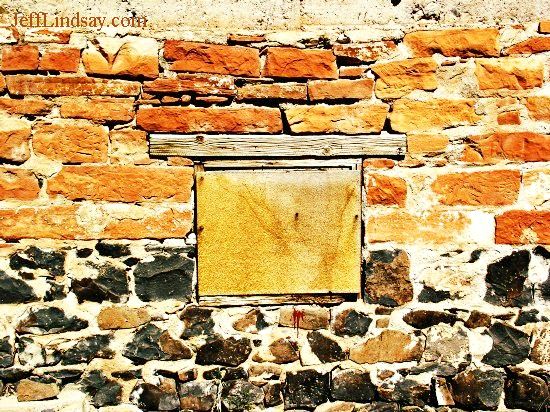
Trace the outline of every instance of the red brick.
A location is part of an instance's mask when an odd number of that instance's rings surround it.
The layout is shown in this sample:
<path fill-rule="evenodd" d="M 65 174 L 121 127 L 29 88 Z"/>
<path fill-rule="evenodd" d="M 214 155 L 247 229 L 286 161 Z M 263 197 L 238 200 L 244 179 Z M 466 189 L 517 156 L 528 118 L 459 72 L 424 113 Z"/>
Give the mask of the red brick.
<path fill-rule="evenodd" d="M 10 117 L 0 116 L 0 159 L 7 160 L 16 163 L 22 163 L 30 158 L 30 149 L 29 144 L 31 132 L 30 124 L 28 121 L 14 117 Z"/>
<path fill-rule="evenodd" d="M 294 101 L 307 100 L 307 85 L 304 83 L 290 83 L 259 84 L 247 84 L 239 88 L 237 92 L 237 100 L 241 101 L 246 100 L 255 100 L 268 99 Z"/>
<path fill-rule="evenodd" d="M 496 217 L 496 243 L 501 244 L 550 244 L 550 211 L 534 211 L 515 210 L 508 211 Z"/>
<path fill-rule="evenodd" d="M 1 70 L 5 72 L 18 71 L 32 71 L 38 69 L 39 52 L 37 46 L 25 45 L 19 46 L 4 46 L 2 49 L 2 63 Z"/>
<path fill-rule="evenodd" d="M 34 153 L 40 155 L 65 163 L 74 163 L 105 162 L 107 159 L 108 143 L 108 135 L 107 130 L 104 126 L 99 126 L 84 122 L 59 121 L 53 124 L 43 123 L 35 125 L 32 143 Z"/>
<path fill-rule="evenodd" d="M 278 108 L 252 107 L 226 108 L 198 108 L 176 107 L 159 107 L 157 108 L 140 108 L 137 113 L 137 125 L 147 131 L 156 132 L 180 132 L 184 133 L 205 132 L 256 133 L 254 132 L 280 133 L 282 129 L 281 113 Z"/>
<path fill-rule="evenodd" d="M 498 56 L 500 48 L 498 44 L 499 30 L 490 28 L 488 29 L 459 29 L 428 31 L 419 31 L 407 34 L 403 40 L 406 46 L 410 48 L 415 56 L 420 57 L 427 57 L 437 53 L 447 56 L 473 57 L 488 56 Z"/>
<path fill-rule="evenodd" d="M 518 90 L 529 89 L 542 86 L 544 75 L 544 68 L 542 61 L 519 58 L 508 57 L 499 59 L 478 59 L 476 62 L 476 68 L 475 72 L 481 90 L 502 89 Z"/>
<path fill-rule="evenodd" d="M 218 45 L 174 40 L 167 40 L 164 45 L 164 57 L 170 61 L 174 61 L 170 67 L 171 70 L 178 71 L 229 74 L 239 76 L 258 77 L 260 73 L 260 62 L 258 49 L 239 46 Z"/>
<path fill-rule="evenodd" d="M 148 93 L 160 94 L 183 93 L 191 92 L 201 95 L 217 95 L 230 96 L 235 95 L 236 89 L 233 78 L 229 76 L 211 75 L 204 75 L 198 74 L 194 75 L 184 74 L 180 74 L 179 78 L 160 78 L 153 81 L 148 81 L 144 82 L 144 91 Z"/>
<path fill-rule="evenodd" d="M 34 175 L 31 171 L 23 169 L 0 167 L 0 200 L 14 199 L 17 200 L 32 200 L 37 198 L 40 190 L 37 178 Z"/>
<path fill-rule="evenodd" d="M 396 205 L 400 207 L 405 207 L 405 203 L 407 194 L 407 186 L 405 181 L 401 178 L 376 174 L 369 174 L 367 178 L 367 205 L 385 205 L 387 206 Z"/>
<path fill-rule="evenodd" d="M 110 98 L 94 98 L 78 97 L 64 99 L 61 105 L 60 112 L 61 116 L 67 118 L 75 118 L 86 119 L 101 122 L 128 122 L 134 118 L 134 103 L 133 99 Z"/>
<path fill-rule="evenodd" d="M 83 199 L 88 200 L 122 202 L 168 201 L 189 202 L 193 183 L 193 169 L 189 167 L 172 167 L 168 168 L 154 167 L 122 166 L 108 166 L 66 166 L 56 175 L 48 181 L 47 191 L 50 196 L 60 195 L 71 200 L 78 200 Z"/>
<path fill-rule="evenodd" d="M 439 195 L 439 202 L 446 205 L 479 205 L 496 206 L 513 204 L 517 199 L 520 186 L 521 176 L 519 171 L 511 170 L 499 170 L 495 171 L 464 173 L 457 173 L 441 175 L 436 178 L 432 185 L 432 190 Z"/>
<path fill-rule="evenodd" d="M 470 137 L 470 142 L 466 148 L 463 155 L 462 160 L 467 162 L 480 163 L 495 163 L 502 160 L 531 162 L 550 161 L 550 136 L 531 132 L 515 132 L 507 133 L 503 132 L 493 133 L 494 134 Z"/>
<path fill-rule="evenodd" d="M 58 76 L 54 77 L 25 75 L 16 75 L 14 76 L 7 76 L 7 84 L 10 94 L 19 95 L 37 95 L 60 96 L 102 95 L 113 96 L 137 96 L 140 92 L 140 83 L 122 80 L 112 80 L 84 77 L 68 77 Z"/>
<path fill-rule="evenodd" d="M 337 80 L 316 80 L 308 82 L 308 94 L 311 101 L 333 100 L 346 99 L 370 99 L 372 96 L 374 85 L 374 80 L 367 78 L 354 80 L 341 79 Z"/>
<path fill-rule="evenodd" d="M 507 112 L 499 113 L 497 117 L 497 123 L 500 125 L 517 125 L 521 124 L 520 112 L 516 111 L 509 111 Z"/>
<path fill-rule="evenodd" d="M 6 97 L 4 98 L 0 98 L 0 110 L 12 114 L 41 115 L 49 114 L 54 105 L 52 102 L 39 98 L 17 99 L 13 99 Z"/>
<path fill-rule="evenodd" d="M 336 62 L 336 58 L 332 51 L 328 50 L 312 49 L 303 49 L 283 47 L 272 47 L 267 50 L 266 60 L 262 75 L 265 77 L 286 78 L 291 78 L 334 79 L 338 78 L 338 72 Z"/>
<path fill-rule="evenodd" d="M 505 54 L 513 55 L 518 54 L 532 54 L 550 51 L 550 37 L 533 37 L 521 42 L 514 45 L 507 49 Z"/>
<path fill-rule="evenodd" d="M 526 98 L 525 104 L 529 112 L 529 116 L 534 120 L 550 122 L 550 96 L 534 96 Z"/>
<path fill-rule="evenodd" d="M 75 48 L 64 48 L 62 49 L 49 49 L 44 52 L 40 60 L 39 69 L 46 71 L 73 72 L 77 72 L 80 61 L 80 50 Z"/>

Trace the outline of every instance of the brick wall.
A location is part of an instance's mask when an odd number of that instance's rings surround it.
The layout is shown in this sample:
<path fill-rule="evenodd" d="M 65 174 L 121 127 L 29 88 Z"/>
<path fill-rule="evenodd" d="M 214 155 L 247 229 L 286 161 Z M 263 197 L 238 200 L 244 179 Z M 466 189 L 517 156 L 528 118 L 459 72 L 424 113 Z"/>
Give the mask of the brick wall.
<path fill-rule="evenodd" d="M 346 35 L 323 37 L 305 33 L 231 34 L 224 40 L 179 39 L 160 34 L 154 37 L 100 37 L 79 33 L 2 29 L 0 77 L 0 289 L 0 411 L 53 409 L 118 411 L 287 409 L 328 411 L 509 410 L 541 411 L 548 407 L 550 374 L 550 274 L 550 22 L 534 22 L 522 25 L 463 29 L 409 30 L 403 35 L 362 41 Z M 361 299 L 336 305 L 208 307 L 197 306 L 192 159 L 149 157 L 147 137 L 151 132 L 242 134 L 406 134 L 407 153 L 397 158 L 364 158 L 364 255 Z M 304 311 L 298 330 L 293 330 L 293 310 Z"/>

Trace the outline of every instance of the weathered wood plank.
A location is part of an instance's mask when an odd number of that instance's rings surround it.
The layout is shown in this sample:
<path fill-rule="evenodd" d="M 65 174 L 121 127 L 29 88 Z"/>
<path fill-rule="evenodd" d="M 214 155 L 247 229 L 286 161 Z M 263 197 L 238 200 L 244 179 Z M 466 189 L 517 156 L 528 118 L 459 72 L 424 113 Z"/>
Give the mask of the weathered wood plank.
<path fill-rule="evenodd" d="M 321 169 L 328 168 L 332 169 L 337 168 L 357 170 L 361 165 L 363 160 L 356 158 L 333 158 L 323 159 L 303 158 L 301 159 L 236 159 L 206 160 L 202 163 L 205 170 L 222 169 L 245 169 L 249 168 L 272 169 L 286 168 L 293 169 L 305 169 L 312 168 Z"/>
<path fill-rule="evenodd" d="M 270 305 L 299 304 L 314 304 L 325 305 L 340 304 L 346 301 L 353 301 L 357 299 L 357 294 L 300 294 L 296 295 L 292 294 L 284 295 L 264 295 L 242 296 L 200 296 L 199 301 L 200 305 L 209 306 L 247 306 Z"/>
<path fill-rule="evenodd" d="M 215 157 L 236 157 L 240 158 L 251 157 L 319 157 L 323 158 L 340 156 L 357 157 L 372 155 L 403 155 L 406 150 L 406 137 L 402 135 L 384 133 L 380 135 L 358 135 L 354 136 L 334 135 L 310 135 L 306 136 L 282 135 L 194 135 L 150 134 L 150 154 L 154 156 L 178 156 L 202 158 Z"/>

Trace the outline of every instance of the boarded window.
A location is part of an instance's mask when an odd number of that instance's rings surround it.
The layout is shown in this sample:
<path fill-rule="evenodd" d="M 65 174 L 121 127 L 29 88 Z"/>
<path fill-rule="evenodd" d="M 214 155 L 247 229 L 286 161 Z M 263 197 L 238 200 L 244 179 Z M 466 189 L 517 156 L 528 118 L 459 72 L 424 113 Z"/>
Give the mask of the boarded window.
<path fill-rule="evenodd" d="M 358 293 L 360 288 L 361 232 L 361 195 L 360 170 L 330 170 L 209 171 L 197 173 L 198 275 L 200 296 L 323 293 Z"/>

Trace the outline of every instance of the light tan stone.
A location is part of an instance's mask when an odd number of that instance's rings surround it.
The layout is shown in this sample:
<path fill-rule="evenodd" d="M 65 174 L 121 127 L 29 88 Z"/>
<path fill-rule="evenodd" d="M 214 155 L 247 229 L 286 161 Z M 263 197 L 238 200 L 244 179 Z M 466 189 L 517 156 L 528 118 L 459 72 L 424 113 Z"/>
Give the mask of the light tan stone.
<path fill-rule="evenodd" d="M 59 394 L 59 387 L 54 383 L 44 383 L 35 381 L 28 379 L 24 379 L 18 383 L 17 388 L 17 397 L 18 401 L 36 401 L 54 398 Z"/>
<path fill-rule="evenodd" d="M 132 308 L 124 306 L 110 306 L 102 309 L 98 316 L 98 325 L 100 329 L 121 329 L 134 328 L 146 323 L 151 320 L 151 318 L 147 310 L 143 308 Z"/>
<path fill-rule="evenodd" d="M 416 361 L 421 358 L 423 350 L 423 343 L 421 339 L 413 335 L 395 330 L 385 330 L 379 335 L 369 339 L 362 343 L 350 349 L 350 359 L 355 362 L 362 364 L 367 363 L 371 364 L 381 362 L 393 363 L 400 362 Z"/>
<path fill-rule="evenodd" d="M 285 306 L 280 309 L 279 314 L 279 323 L 281 326 L 292 327 L 297 327 L 301 329 L 313 330 L 320 329 L 328 329 L 330 318 L 330 312 L 328 308 L 312 306 L 305 306 L 293 307 Z M 304 314 L 300 318 L 298 323 L 295 322 L 295 316 L 296 312 Z"/>

